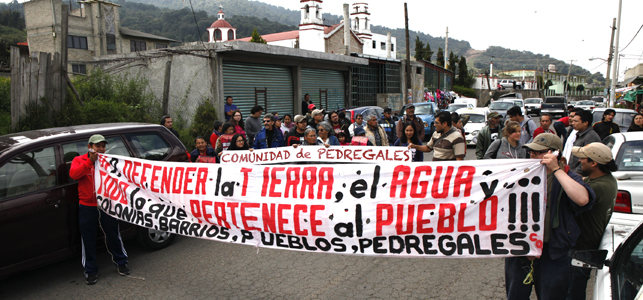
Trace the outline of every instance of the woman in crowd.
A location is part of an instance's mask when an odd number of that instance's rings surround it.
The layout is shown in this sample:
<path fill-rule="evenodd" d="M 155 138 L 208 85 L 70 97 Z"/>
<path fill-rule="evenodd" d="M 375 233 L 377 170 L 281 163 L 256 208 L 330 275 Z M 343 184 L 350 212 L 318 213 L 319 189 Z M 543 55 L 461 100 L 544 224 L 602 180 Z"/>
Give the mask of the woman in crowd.
<path fill-rule="evenodd" d="M 222 134 L 218 139 L 216 143 L 215 150 L 218 156 L 223 150 L 227 150 L 230 145 L 231 142 L 234 134 L 235 134 L 235 125 L 231 122 L 225 122 L 222 126 Z"/>
<path fill-rule="evenodd" d="M 338 140 L 334 135 L 334 133 L 332 125 L 327 121 L 324 121 L 318 124 L 318 135 L 317 139 L 319 140 L 325 145 L 339 146 L 340 145 Z"/>
<path fill-rule="evenodd" d="M 404 135 L 396 140 L 394 143 L 394 146 L 403 146 L 407 147 L 411 143 L 417 145 L 421 145 L 419 139 L 415 133 L 415 128 L 413 123 L 406 123 L 404 126 Z M 423 152 L 415 149 L 411 149 L 413 156 L 413 161 L 423 161 Z"/>
<path fill-rule="evenodd" d="M 223 123 L 222 121 L 215 121 L 214 124 L 214 128 L 213 132 L 210 137 L 210 145 L 213 147 L 215 147 L 218 139 L 222 134 L 221 132 Z"/>
<path fill-rule="evenodd" d="M 348 146 L 349 144 L 349 142 L 347 140 L 347 134 L 346 136 L 345 132 L 340 132 L 337 136 L 339 143 L 342 146 Z"/>
<path fill-rule="evenodd" d="M 283 133 L 285 128 L 285 132 L 287 132 L 291 130 L 296 125 L 293 121 L 293 119 L 292 115 L 288 114 L 286 114 L 283 116 L 281 128 L 282 126 L 282 131 Z"/>
<path fill-rule="evenodd" d="M 196 148 L 190 153 L 190 157 L 192 162 L 218 163 L 217 156 L 213 148 L 209 147 L 204 137 L 198 136 L 195 140 L 195 144 Z"/>
<path fill-rule="evenodd" d="M 633 119 L 633 120 L 629 128 L 628 127 L 628 132 L 630 132 L 643 131 L 643 114 L 641 113 L 637 113 Z"/>
<path fill-rule="evenodd" d="M 243 135 L 244 138 L 247 138 L 246 133 L 244 129 L 244 123 L 242 115 L 240 110 L 236 110 L 233 114 L 232 118 L 230 120 L 231 123 L 234 124 L 235 133 Z"/>
<path fill-rule="evenodd" d="M 307 127 L 304 133 L 304 140 L 302 144 L 303 145 L 323 145 L 323 142 L 317 138 L 317 133 L 315 129 L 311 127 Z M 299 145 L 297 144 L 292 145 L 296 148 Z"/>
<path fill-rule="evenodd" d="M 485 159 L 516 159 L 527 158 L 527 154 L 520 141 L 521 135 L 521 125 L 517 122 L 511 121 L 508 122 L 503 130 L 503 135 L 502 139 L 494 141 L 489 147 L 483 158 Z"/>
<path fill-rule="evenodd" d="M 240 150 L 249 150 L 250 148 L 246 139 L 240 134 L 235 134 L 232 138 L 230 145 L 227 150 L 229 151 Z"/>

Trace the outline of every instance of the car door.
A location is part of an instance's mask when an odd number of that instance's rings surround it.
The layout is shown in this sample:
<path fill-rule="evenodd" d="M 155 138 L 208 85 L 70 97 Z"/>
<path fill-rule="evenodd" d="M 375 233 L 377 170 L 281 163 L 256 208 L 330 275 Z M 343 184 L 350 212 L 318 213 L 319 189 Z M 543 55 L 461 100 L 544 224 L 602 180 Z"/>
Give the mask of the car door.
<path fill-rule="evenodd" d="M 2 245 L 0 249 L 0 268 L 23 262 L 34 264 L 42 263 L 46 255 L 52 255 L 59 258 L 69 255 L 70 235 L 70 216 L 72 203 L 65 197 L 64 188 L 60 183 L 62 170 L 59 166 L 61 162 L 56 152 L 56 144 L 23 151 L 12 156 L 0 166 L 0 235 L 2 239 Z"/>
<path fill-rule="evenodd" d="M 610 266 L 612 293 L 612 299 L 626 300 L 633 299 L 641 299 L 643 296 L 643 265 L 643 226 L 640 224 L 618 248 L 612 257 L 612 263 Z"/>

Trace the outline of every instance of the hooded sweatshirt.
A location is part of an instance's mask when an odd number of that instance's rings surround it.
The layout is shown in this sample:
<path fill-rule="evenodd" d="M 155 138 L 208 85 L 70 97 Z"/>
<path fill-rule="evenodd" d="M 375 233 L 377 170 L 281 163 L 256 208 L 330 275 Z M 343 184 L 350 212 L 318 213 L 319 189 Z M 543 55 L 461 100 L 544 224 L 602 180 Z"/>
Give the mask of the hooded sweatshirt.
<path fill-rule="evenodd" d="M 501 140 L 497 140 L 492 143 L 485 154 L 484 159 L 488 159 L 493 158 L 494 154 L 497 153 L 495 159 L 519 159 L 526 158 L 526 150 L 522 146 L 524 145 L 519 141 L 517 141 L 517 145 L 515 147 L 511 145 L 508 141 L 507 137 L 503 137 Z"/>

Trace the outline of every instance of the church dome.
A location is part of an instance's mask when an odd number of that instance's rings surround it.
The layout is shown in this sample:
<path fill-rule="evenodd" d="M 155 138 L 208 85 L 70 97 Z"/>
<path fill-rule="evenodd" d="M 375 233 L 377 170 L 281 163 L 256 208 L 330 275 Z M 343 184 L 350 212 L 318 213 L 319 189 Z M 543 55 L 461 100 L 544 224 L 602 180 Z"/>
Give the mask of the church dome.
<path fill-rule="evenodd" d="M 231 24 L 223 19 L 219 19 L 213 23 L 212 24 L 210 28 L 232 28 Z"/>

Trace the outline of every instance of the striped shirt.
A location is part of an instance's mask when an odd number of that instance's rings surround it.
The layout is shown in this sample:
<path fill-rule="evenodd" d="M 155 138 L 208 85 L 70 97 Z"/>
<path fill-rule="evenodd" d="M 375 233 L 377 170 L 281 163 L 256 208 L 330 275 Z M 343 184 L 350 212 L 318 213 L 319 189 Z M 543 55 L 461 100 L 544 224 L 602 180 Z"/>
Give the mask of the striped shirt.
<path fill-rule="evenodd" d="M 444 137 L 436 131 L 433 135 L 431 139 L 427 144 L 428 147 L 434 151 L 433 161 L 437 161 L 456 160 L 456 158 L 460 158 L 464 159 L 465 155 L 465 142 L 459 130 L 454 127 L 452 127 L 446 132 Z"/>

